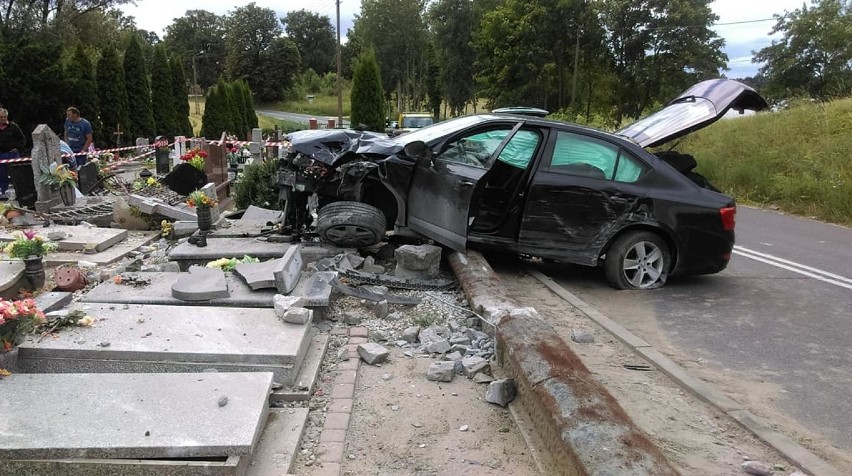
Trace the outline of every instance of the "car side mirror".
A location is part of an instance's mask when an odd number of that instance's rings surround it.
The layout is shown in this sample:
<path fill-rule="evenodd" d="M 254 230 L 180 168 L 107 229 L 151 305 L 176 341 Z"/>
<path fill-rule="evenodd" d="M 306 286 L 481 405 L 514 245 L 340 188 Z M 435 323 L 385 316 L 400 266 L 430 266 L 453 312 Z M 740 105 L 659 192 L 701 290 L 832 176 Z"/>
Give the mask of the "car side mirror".
<path fill-rule="evenodd" d="M 404 153 L 409 157 L 413 158 L 417 161 L 426 160 L 432 165 L 432 150 L 422 141 L 415 141 L 408 144 L 404 147 Z"/>

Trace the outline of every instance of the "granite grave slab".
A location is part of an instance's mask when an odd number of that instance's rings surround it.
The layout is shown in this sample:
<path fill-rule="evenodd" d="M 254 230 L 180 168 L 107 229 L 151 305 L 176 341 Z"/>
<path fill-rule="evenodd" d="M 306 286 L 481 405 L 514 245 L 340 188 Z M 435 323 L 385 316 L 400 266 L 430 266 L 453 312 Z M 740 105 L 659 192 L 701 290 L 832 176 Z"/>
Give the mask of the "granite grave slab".
<path fill-rule="evenodd" d="M 226 299 L 230 296 L 224 272 L 219 268 L 210 268 L 198 266 L 191 266 L 186 274 L 177 279 L 172 286 L 172 296 L 183 301 L 208 301 L 214 299 Z"/>
<path fill-rule="evenodd" d="M 229 238 L 225 239 L 208 239 L 206 247 L 199 247 L 187 242 L 181 244 L 173 248 L 169 254 L 169 259 L 180 263 L 182 271 L 194 264 L 205 265 L 209 262 L 221 258 L 241 258 L 246 255 L 254 257 L 264 261 L 274 258 L 282 258 L 292 244 L 286 243 L 276 243 L 263 241 L 253 238 Z M 322 246 L 311 246 L 304 244 L 300 244 L 300 253 L 304 263 L 310 263 L 325 257 L 331 257 L 346 252 L 354 252 L 353 249 Z"/>
<path fill-rule="evenodd" d="M 272 374 L 267 372 L 229 373 L 145 374 L 14 374 L 3 381 L 3 397 L 0 401 L 0 459 L 111 458 L 178 458 L 243 456 L 253 453 L 266 419 Z"/>
<path fill-rule="evenodd" d="M 231 273 L 224 273 L 230 297 L 205 301 L 183 301 L 172 296 L 171 291 L 173 283 L 185 272 L 161 272 L 131 273 L 122 273 L 125 283 L 140 280 L 143 284 L 132 286 L 125 284 L 116 284 L 112 279 L 98 284 L 81 298 L 81 302 L 91 302 L 127 304 L 191 305 L 238 307 L 273 307 L 273 296 L 278 292 L 273 289 L 262 289 L 254 291 L 239 277 Z M 332 290 L 331 282 L 338 274 L 333 272 L 319 272 L 317 273 L 302 273 L 300 280 L 290 295 L 304 297 L 303 306 L 311 308 L 329 306 Z"/>
<path fill-rule="evenodd" d="M 274 271 L 278 266 L 278 259 L 272 259 L 258 263 L 243 263 L 236 265 L 233 271 L 236 275 L 240 276 L 252 290 L 276 288 L 276 283 L 274 275 Z"/>
<path fill-rule="evenodd" d="M 57 243 L 59 252 L 68 251 L 81 251 L 85 249 L 92 249 L 99 252 L 107 249 L 125 239 L 128 234 L 127 230 L 110 228 L 103 228 L 80 226 L 54 225 L 47 228 L 36 228 L 38 234 Z M 15 239 L 13 231 L 0 229 L 0 242 L 9 242 Z"/>
<path fill-rule="evenodd" d="M 276 381 L 289 385 L 295 377 L 311 343 L 310 326 L 284 323 L 279 320 L 272 309 L 248 308 L 198 307 L 188 314 L 185 307 L 144 305 L 82 304 L 76 302 L 70 309 L 82 310 L 98 320 L 90 327 L 67 327 L 47 338 L 32 337 L 19 346 L 20 371 L 37 373 L 100 372 L 199 372 L 210 368 L 222 371 L 274 371 Z"/>
<path fill-rule="evenodd" d="M 160 233 L 156 231 L 130 231 L 124 240 L 102 251 L 91 254 L 85 254 L 79 251 L 73 252 L 56 252 L 48 254 L 45 258 L 45 264 L 48 266 L 55 266 L 68 263 L 75 264 L 81 261 L 86 261 L 100 265 L 104 265 L 113 263 L 123 258 L 133 251 L 142 246 L 149 244 L 159 238 Z"/>

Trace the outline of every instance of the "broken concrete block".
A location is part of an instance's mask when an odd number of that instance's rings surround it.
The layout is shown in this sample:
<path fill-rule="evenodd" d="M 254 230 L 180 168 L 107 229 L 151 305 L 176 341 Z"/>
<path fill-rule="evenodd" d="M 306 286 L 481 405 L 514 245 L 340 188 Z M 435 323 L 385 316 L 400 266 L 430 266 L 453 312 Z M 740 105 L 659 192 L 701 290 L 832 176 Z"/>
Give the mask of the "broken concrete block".
<path fill-rule="evenodd" d="M 484 358 L 477 356 L 469 356 L 462 359 L 462 364 L 464 368 L 464 375 L 469 378 L 473 378 L 477 374 L 482 372 L 489 373 L 490 371 L 490 364 Z"/>
<path fill-rule="evenodd" d="M 233 272 L 237 275 L 241 277 L 252 290 L 264 289 L 277 287 L 277 281 L 274 275 L 275 270 L 279 267 L 279 260 L 274 259 L 258 263 L 241 263 L 235 266 Z"/>
<path fill-rule="evenodd" d="M 571 338 L 574 342 L 579 343 L 595 343 L 594 335 L 590 332 L 584 329 L 573 329 L 572 331 Z"/>
<path fill-rule="evenodd" d="M 273 272 L 277 288 L 279 293 L 286 294 L 290 293 L 295 287 L 299 280 L 303 265 L 303 261 L 300 252 L 300 247 L 295 245 L 289 247 L 282 258 L 279 259 Z"/>
<path fill-rule="evenodd" d="M 495 379 L 492 377 L 484 373 L 479 373 L 471 380 L 475 383 L 489 383 L 494 381 Z"/>
<path fill-rule="evenodd" d="M 284 312 L 282 319 L 285 322 L 295 324 L 304 324 L 310 321 L 313 315 L 313 311 L 306 308 L 300 307 L 293 307 Z"/>
<path fill-rule="evenodd" d="M 283 211 L 267 209 L 250 205 L 242 215 L 241 220 L 251 220 L 264 221 L 276 223 L 280 222 L 283 218 Z"/>
<path fill-rule="evenodd" d="M 223 270 L 216 268 L 209 268 L 198 266 L 192 266 L 185 275 L 179 277 L 172 286 L 172 297 L 186 301 L 203 301 L 230 297 L 226 280 Z"/>
<path fill-rule="evenodd" d="M 441 248 L 436 246 L 426 244 L 417 246 L 413 245 L 404 245 L 398 248 L 394 251 L 394 255 L 396 262 L 395 275 L 405 277 L 430 278 L 436 277 L 440 271 L 441 252 Z"/>
<path fill-rule="evenodd" d="M 451 361 L 436 361 L 431 364 L 426 375 L 427 380 L 442 382 L 451 382 L 455 374 L 455 362 Z"/>
<path fill-rule="evenodd" d="M 367 256 L 362 264 L 361 269 L 364 272 L 369 273 L 380 274 L 384 274 L 386 271 L 384 267 L 375 264 L 375 259 L 371 256 Z"/>
<path fill-rule="evenodd" d="M 362 265 L 365 260 L 366 259 L 357 254 L 346 252 L 345 256 L 351 266 L 356 269 Z"/>
<path fill-rule="evenodd" d="M 356 315 L 349 313 L 344 313 L 343 316 L 343 322 L 348 325 L 357 325 L 361 324 L 362 320 L 362 318 Z"/>
<path fill-rule="evenodd" d="M 449 343 L 445 338 L 440 340 L 431 342 L 425 345 L 424 348 L 426 352 L 443 354 L 449 351 L 451 347 Z"/>
<path fill-rule="evenodd" d="M 180 238 L 192 235 L 198 228 L 196 221 L 179 220 L 172 223 L 173 231 L 174 238 Z"/>
<path fill-rule="evenodd" d="M 286 312 L 292 308 L 304 305 L 301 296 L 286 296 L 279 294 L 273 295 L 273 307 L 277 317 L 283 319 Z"/>
<path fill-rule="evenodd" d="M 496 404 L 504 407 L 510 403 L 516 396 L 517 392 L 515 384 L 513 379 L 499 379 L 490 383 L 486 391 L 485 401 Z"/>
<path fill-rule="evenodd" d="M 376 304 L 374 311 L 375 315 L 378 319 L 384 319 L 388 316 L 389 312 L 388 304 L 387 300 L 382 300 Z"/>
<path fill-rule="evenodd" d="M 372 343 L 358 344 L 357 351 L 362 360 L 371 365 L 379 364 L 387 360 L 389 356 L 389 351 L 384 347 L 376 343 Z"/>
<path fill-rule="evenodd" d="M 417 326 L 412 326 L 403 330 L 402 334 L 401 339 L 409 343 L 413 343 L 417 342 L 418 335 L 421 329 Z"/>

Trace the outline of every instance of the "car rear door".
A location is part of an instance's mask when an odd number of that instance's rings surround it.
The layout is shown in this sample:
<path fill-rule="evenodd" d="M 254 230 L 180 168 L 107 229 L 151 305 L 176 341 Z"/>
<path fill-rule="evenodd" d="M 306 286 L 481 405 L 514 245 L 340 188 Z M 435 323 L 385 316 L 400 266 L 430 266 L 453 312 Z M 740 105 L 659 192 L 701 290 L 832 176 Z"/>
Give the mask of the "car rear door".
<path fill-rule="evenodd" d="M 431 160 L 419 160 L 415 166 L 408 198 L 408 227 L 417 232 L 457 251 L 464 251 L 467 244 L 467 232 L 471 221 L 470 214 L 471 199 L 479 182 L 494 162 L 494 158 L 519 124 L 509 121 L 477 127 L 449 139 Z"/>
<path fill-rule="evenodd" d="M 591 265 L 596 263 L 598 253 L 618 229 L 642 212 L 642 207 L 649 207 L 643 187 L 638 183 L 649 167 L 614 144 L 599 138 L 567 131 L 558 131 L 551 135 L 540 164 L 531 183 L 519 233 L 518 252 L 546 258 L 551 258 L 579 264 Z"/>

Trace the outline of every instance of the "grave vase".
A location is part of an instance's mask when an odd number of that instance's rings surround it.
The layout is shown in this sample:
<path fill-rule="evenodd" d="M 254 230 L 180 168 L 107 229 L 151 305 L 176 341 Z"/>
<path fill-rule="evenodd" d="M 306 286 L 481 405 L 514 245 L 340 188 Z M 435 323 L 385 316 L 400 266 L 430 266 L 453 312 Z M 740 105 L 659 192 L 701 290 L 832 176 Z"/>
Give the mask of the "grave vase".
<path fill-rule="evenodd" d="M 41 288 L 45 282 L 45 271 L 42 257 L 32 257 L 23 259 L 25 266 L 25 277 L 30 285 L 30 289 L 34 291 Z"/>
<path fill-rule="evenodd" d="M 6 352 L 0 351 L 0 369 L 4 369 L 12 372 L 16 371 L 16 367 L 18 356 L 18 348 L 16 347 Z"/>
<path fill-rule="evenodd" d="M 197 222 L 199 230 L 204 231 L 209 231 L 212 226 L 212 216 L 210 207 L 204 207 L 200 206 L 196 208 Z"/>
<path fill-rule="evenodd" d="M 60 185 L 59 190 L 60 197 L 62 201 L 65 206 L 73 206 L 76 202 L 76 195 L 74 186 L 71 182 L 67 182 Z"/>

